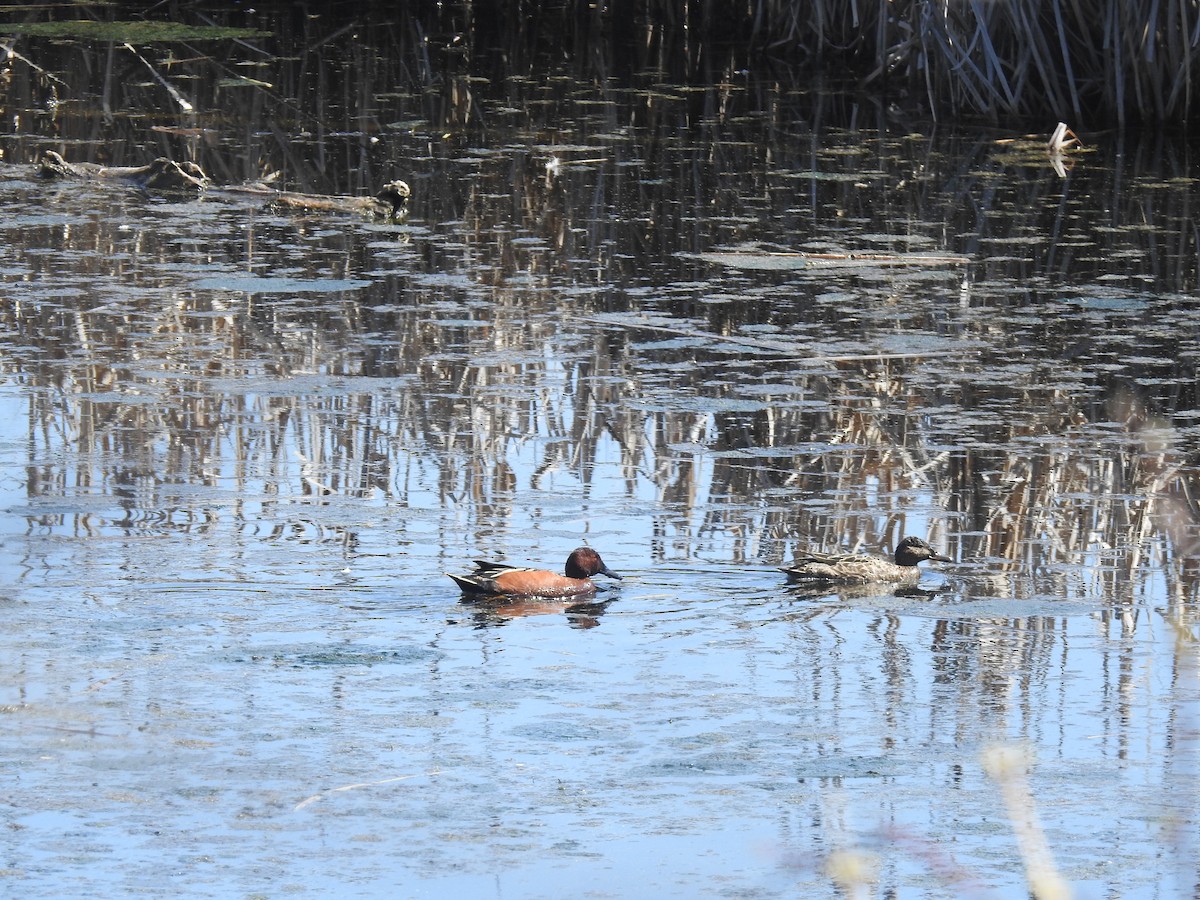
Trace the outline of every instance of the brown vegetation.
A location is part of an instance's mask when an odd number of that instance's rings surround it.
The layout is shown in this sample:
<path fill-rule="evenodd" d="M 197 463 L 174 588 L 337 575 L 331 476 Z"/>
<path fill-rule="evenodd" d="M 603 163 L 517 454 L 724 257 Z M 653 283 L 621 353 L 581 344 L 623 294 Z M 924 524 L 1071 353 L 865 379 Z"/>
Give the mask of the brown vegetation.
<path fill-rule="evenodd" d="M 151 52 L 126 43 L 110 51 L 101 110 L 109 114 L 108 96 L 129 81 L 148 81 L 170 92 L 176 109 L 188 113 L 196 102 L 189 90 L 234 94 L 255 87 L 294 97 L 322 84 L 321 63 L 277 71 L 272 81 L 257 77 L 260 65 L 303 47 L 299 59 L 337 49 L 355 66 L 400 90 L 425 92 L 429 117 L 460 128 L 477 115 L 472 98 L 481 81 L 502 82 L 566 70 L 589 80 L 627 79 L 652 72 L 665 81 L 713 84 L 765 78 L 804 87 L 854 92 L 892 105 L 896 110 L 944 119 L 967 115 L 994 121 L 1030 121 L 1047 130 L 1056 120 L 1087 128 L 1147 122 L 1170 126 L 1194 123 L 1198 99 L 1192 83 L 1200 49 L 1200 2 L 1193 0 L 1010 0 L 1003 2 L 842 2 L 838 0 L 754 0 L 741 4 L 702 0 L 578 4 L 563 2 L 489 4 L 422 0 L 412 3 L 335 2 L 314 8 L 215 11 L 196 18 L 191 8 L 162 4 L 134 11 L 114 5 L 67 13 L 46 5 L 7 15 L 6 31 L 36 35 L 48 20 L 74 16 L 142 20 L 143 16 L 198 25 L 216 24 L 256 30 L 256 37 L 221 44 L 176 42 L 178 52 Z M 66 94 L 78 81 L 50 75 L 59 69 L 36 48 L 19 47 L 9 57 L 24 60 Z M 190 61 L 211 57 L 220 71 L 206 83 L 181 85 L 176 79 Z M 328 96 L 330 103 L 353 98 Z"/>

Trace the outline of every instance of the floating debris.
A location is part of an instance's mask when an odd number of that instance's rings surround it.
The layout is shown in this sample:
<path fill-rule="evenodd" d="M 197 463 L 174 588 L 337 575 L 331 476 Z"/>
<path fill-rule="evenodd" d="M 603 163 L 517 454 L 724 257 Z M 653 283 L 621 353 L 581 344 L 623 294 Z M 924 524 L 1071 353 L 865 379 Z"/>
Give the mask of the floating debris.
<path fill-rule="evenodd" d="M 1053 132 L 1048 143 L 1048 149 L 1051 154 L 1061 153 L 1073 149 L 1082 149 L 1082 143 L 1074 132 L 1064 122 L 1059 122 Z"/>

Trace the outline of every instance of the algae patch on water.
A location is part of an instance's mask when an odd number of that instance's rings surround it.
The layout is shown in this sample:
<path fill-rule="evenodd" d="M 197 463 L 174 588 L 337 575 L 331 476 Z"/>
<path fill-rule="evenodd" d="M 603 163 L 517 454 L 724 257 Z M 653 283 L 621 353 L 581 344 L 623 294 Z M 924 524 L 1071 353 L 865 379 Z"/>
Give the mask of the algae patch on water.
<path fill-rule="evenodd" d="M 122 21 L 104 22 L 85 20 L 30 23 L 0 23 L 0 33 L 56 38 L 67 38 L 136 44 L 229 39 L 259 37 L 268 34 L 253 29 L 207 26 L 196 26 L 166 21 Z"/>

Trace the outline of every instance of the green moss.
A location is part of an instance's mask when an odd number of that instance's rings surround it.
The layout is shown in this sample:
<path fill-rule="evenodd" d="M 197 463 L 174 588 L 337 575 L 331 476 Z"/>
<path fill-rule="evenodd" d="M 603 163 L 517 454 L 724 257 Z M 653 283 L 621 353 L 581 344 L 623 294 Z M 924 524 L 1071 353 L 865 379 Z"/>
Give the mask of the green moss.
<path fill-rule="evenodd" d="M 190 25 L 160 21 L 126 21 L 104 22 L 85 20 L 33 23 L 0 23 L 0 33 L 140 44 L 208 40 L 223 40 L 263 36 L 267 33 L 249 29 Z"/>

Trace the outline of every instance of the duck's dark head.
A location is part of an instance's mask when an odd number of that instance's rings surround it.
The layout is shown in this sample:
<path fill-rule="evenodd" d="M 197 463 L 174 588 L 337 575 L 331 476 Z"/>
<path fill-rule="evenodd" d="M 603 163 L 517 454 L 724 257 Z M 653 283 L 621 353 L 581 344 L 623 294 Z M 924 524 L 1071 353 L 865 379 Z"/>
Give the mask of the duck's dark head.
<path fill-rule="evenodd" d="M 621 576 L 611 570 L 605 565 L 600 556 L 594 549 L 587 547 L 580 547 L 573 551 L 568 558 L 565 568 L 565 575 L 570 578 L 587 578 L 597 574 L 602 574 L 620 580 Z"/>
<path fill-rule="evenodd" d="M 407 205 L 412 191 L 405 181 L 393 181 L 384 185 L 375 196 L 377 200 L 392 206 L 391 217 L 396 219 Z"/>
<path fill-rule="evenodd" d="M 948 557 L 938 554 L 931 545 L 919 538 L 910 536 L 905 538 L 897 545 L 894 556 L 896 563 L 901 566 L 915 566 L 922 561 L 929 560 L 948 562 L 953 561 Z"/>

